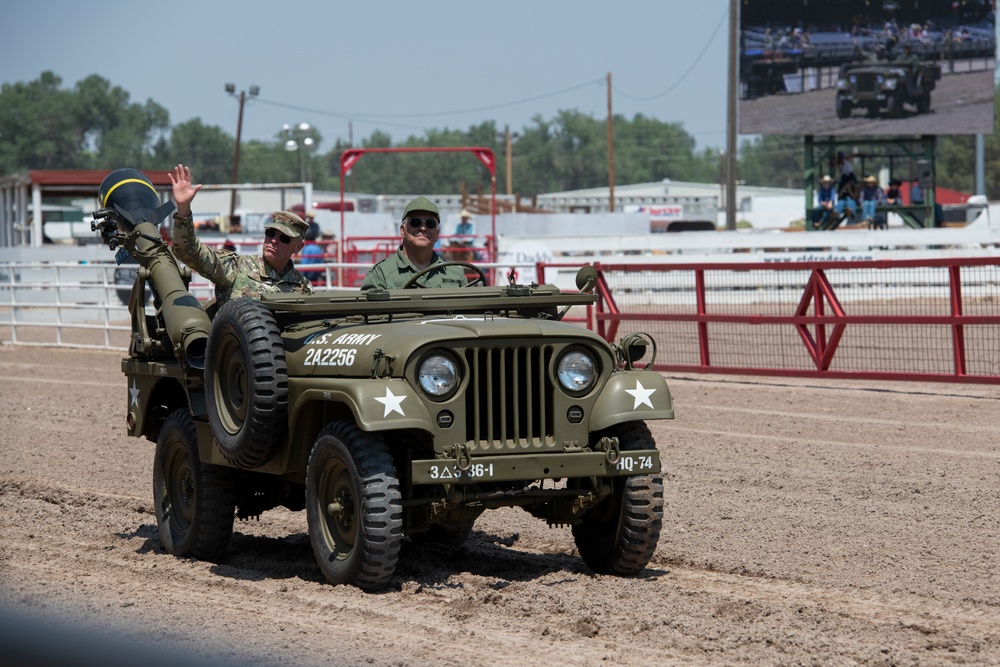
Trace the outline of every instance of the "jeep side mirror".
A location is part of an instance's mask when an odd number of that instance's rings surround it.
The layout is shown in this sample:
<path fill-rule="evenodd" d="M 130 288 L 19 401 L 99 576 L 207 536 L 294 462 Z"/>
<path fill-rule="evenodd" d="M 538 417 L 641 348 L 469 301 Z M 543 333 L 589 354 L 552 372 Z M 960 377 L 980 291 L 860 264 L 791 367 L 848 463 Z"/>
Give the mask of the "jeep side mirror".
<path fill-rule="evenodd" d="M 588 265 L 581 268 L 578 272 L 576 278 L 576 283 L 578 290 L 582 293 L 590 293 L 596 285 L 598 276 L 596 269 L 592 265 Z"/>

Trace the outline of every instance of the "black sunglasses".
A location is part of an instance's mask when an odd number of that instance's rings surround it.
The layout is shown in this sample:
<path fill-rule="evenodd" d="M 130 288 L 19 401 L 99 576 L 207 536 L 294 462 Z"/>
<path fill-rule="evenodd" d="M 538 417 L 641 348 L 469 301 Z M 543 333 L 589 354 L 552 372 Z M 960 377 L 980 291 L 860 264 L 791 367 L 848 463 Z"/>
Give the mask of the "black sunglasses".
<path fill-rule="evenodd" d="M 418 218 L 414 217 L 406 220 L 411 229 L 417 229 L 423 225 L 429 230 L 433 230 L 437 228 L 439 224 L 438 220 L 430 218 Z"/>
<path fill-rule="evenodd" d="M 293 240 L 289 236 L 283 233 L 279 233 L 273 228 L 269 228 L 265 230 L 265 236 L 268 238 L 274 238 L 276 235 L 280 241 L 284 244 L 288 244 Z"/>

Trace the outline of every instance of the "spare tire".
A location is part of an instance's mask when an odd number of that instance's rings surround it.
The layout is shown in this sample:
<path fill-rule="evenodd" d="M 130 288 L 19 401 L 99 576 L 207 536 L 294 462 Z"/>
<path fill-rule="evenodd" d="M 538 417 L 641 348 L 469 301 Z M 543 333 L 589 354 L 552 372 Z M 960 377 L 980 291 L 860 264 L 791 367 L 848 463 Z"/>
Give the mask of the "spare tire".
<path fill-rule="evenodd" d="M 223 304 L 214 317 L 207 344 L 205 386 L 208 415 L 214 438 L 224 457 L 232 464 L 244 468 L 255 468 L 269 461 L 276 453 L 287 433 L 288 377 L 285 353 L 279 329 L 272 313 L 256 299 L 240 298 Z"/>

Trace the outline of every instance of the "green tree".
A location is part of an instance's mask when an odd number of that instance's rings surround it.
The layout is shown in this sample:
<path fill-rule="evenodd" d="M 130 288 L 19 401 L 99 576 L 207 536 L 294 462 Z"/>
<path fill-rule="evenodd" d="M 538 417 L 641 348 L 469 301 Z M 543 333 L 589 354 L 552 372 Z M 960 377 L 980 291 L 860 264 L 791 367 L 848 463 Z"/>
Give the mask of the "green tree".
<path fill-rule="evenodd" d="M 738 180 L 746 185 L 791 188 L 803 188 L 804 172 L 804 150 L 802 137 L 792 136 L 763 136 L 751 141 L 749 140 L 743 142 L 740 148 L 737 164 Z"/>
<path fill-rule="evenodd" d="M 180 163 L 190 166 L 200 182 L 207 183 L 228 183 L 231 179 L 233 162 L 235 151 L 235 140 L 220 127 L 204 125 L 201 120 L 196 118 L 184 122 L 173 127 L 166 152 L 168 159 L 164 168 Z"/>
<path fill-rule="evenodd" d="M 5 174 L 25 169 L 116 168 L 126 165 L 141 169 L 167 169 L 180 162 L 191 165 L 202 182 L 230 182 L 236 142 L 220 128 L 192 119 L 170 129 L 166 110 L 151 100 L 143 104 L 132 103 L 127 92 L 96 75 L 85 78 L 71 90 L 63 90 L 58 76 L 47 71 L 35 82 L 4 85 L 0 92 L 0 168 Z M 528 196 L 550 191 L 603 187 L 609 182 L 607 122 L 573 110 L 560 110 L 553 119 L 534 117 L 530 126 L 515 131 L 512 149 L 515 190 L 519 195 Z M 717 180 L 719 160 L 713 148 L 696 154 L 694 139 L 677 123 L 666 123 L 637 114 L 634 118 L 614 117 L 615 184 L 661 180 Z M 488 193 L 492 187 L 490 170 L 471 154 L 451 151 L 365 155 L 350 175 L 345 189 L 360 192 L 413 194 L 449 192 Z M 505 140 L 492 120 L 464 129 L 433 129 L 394 143 L 388 134 L 377 130 L 360 142 L 367 148 L 427 148 L 480 146 L 494 149 L 499 186 L 506 171 Z M 240 149 L 239 181 L 291 182 L 300 180 L 299 152 L 282 149 L 287 137 L 280 131 L 270 140 L 244 142 Z M 302 156 L 307 175 L 317 189 L 338 190 L 340 160 L 346 144 L 340 140 L 327 153 L 319 152 L 322 138 L 314 128 L 309 133 L 317 142 Z M 787 171 L 787 165 L 770 166 L 765 146 L 745 145 L 745 180 L 763 182 Z M 796 149 L 795 160 L 801 160 L 801 149 Z"/>
<path fill-rule="evenodd" d="M 84 128 L 79 127 L 74 109 L 76 108 L 74 94 L 61 88 L 61 79 L 50 71 L 45 71 L 36 82 L 4 84 L 0 88 L 0 173 L 9 174 L 28 169 L 63 169 L 79 167 L 81 147 L 85 138 Z"/>
<path fill-rule="evenodd" d="M 624 184 L 657 181 L 666 178 L 682 181 L 715 181 L 717 177 L 717 158 L 710 152 L 695 154 L 696 143 L 693 137 L 684 131 L 681 123 L 667 123 L 638 114 L 630 121 L 616 115 L 614 122 L 615 181 Z"/>
<path fill-rule="evenodd" d="M 130 102 L 130 94 L 97 75 L 92 75 L 76 84 L 73 97 L 78 127 L 86 134 L 84 159 L 88 168 L 111 169 L 127 166 L 139 169 L 160 168 L 166 156 L 166 136 L 170 128 L 168 110 L 151 100 L 141 104 Z"/>
<path fill-rule="evenodd" d="M 537 115 L 533 120 L 535 126 L 523 129 L 514 151 L 520 162 L 518 173 L 519 194 L 534 195 L 545 192 L 596 187 L 607 183 L 608 166 L 606 128 L 602 122 L 577 111 L 559 111 L 555 120 L 547 122 Z"/>
<path fill-rule="evenodd" d="M 938 185 L 968 193 L 973 193 L 975 189 L 975 137 L 971 135 L 946 135 L 938 137 L 935 162 L 936 181 Z M 1000 174 L 1000 117 L 994 112 L 993 123 L 993 132 L 984 137 L 985 151 L 984 157 L 986 174 Z M 987 198 L 993 200 L 1000 198 L 1000 182 L 987 176 L 985 184 Z M 1000 101 L 1000 87 L 996 87 L 994 99 L 994 109 Z"/>
<path fill-rule="evenodd" d="M 127 92 L 95 74 L 80 81 L 71 92 L 61 88 L 61 79 L 52 72 L 43 72 L 36 82 L 5 84 L 0 89 L 0 168 L 5 174 L 26 169 L 113 169 L 125 166 L 141 169 L 158 167 L 164 160 L 169 119 L 166 109 L 150 100 L 143 104 L 131 103 Z"/>

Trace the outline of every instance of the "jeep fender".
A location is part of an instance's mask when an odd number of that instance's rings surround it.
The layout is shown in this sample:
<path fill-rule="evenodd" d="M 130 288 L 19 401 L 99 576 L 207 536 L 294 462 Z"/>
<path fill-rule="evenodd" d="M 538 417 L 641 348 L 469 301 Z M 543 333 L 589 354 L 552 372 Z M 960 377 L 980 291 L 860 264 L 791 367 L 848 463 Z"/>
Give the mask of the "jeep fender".
<path fill-rule="evenodd" d="M 302 379 L 309 383 L 307 389 L 295 379 L 290 380 L 290 390 L 296 394 L 292 417 L 295 421 L 298 412 L 307 404 L 316 401 L 341 403 L 350 409 L 356 423 L 361 430 L 368 432 L 405 429 L 429 430 L 433 423 L 429 414 L 414 388 L 404 380 L 391 378 L 365 379 L 352 378 L 347 380 L 338 378 L 323 380 L 312 377 Z M 295 392 L 295 384 L 300 384 L 301 393 Z"/>
<path fill-rule="evenodd" d="M 619 371 L 612 374 L 596 401 L 590 419 L 590 431 L 598 431 L 619 423 L 652 419 L 673 419 L 674 415 L 671 395 L 665 379 L 657 372 L 632 370 L 634 371 Z"/>

